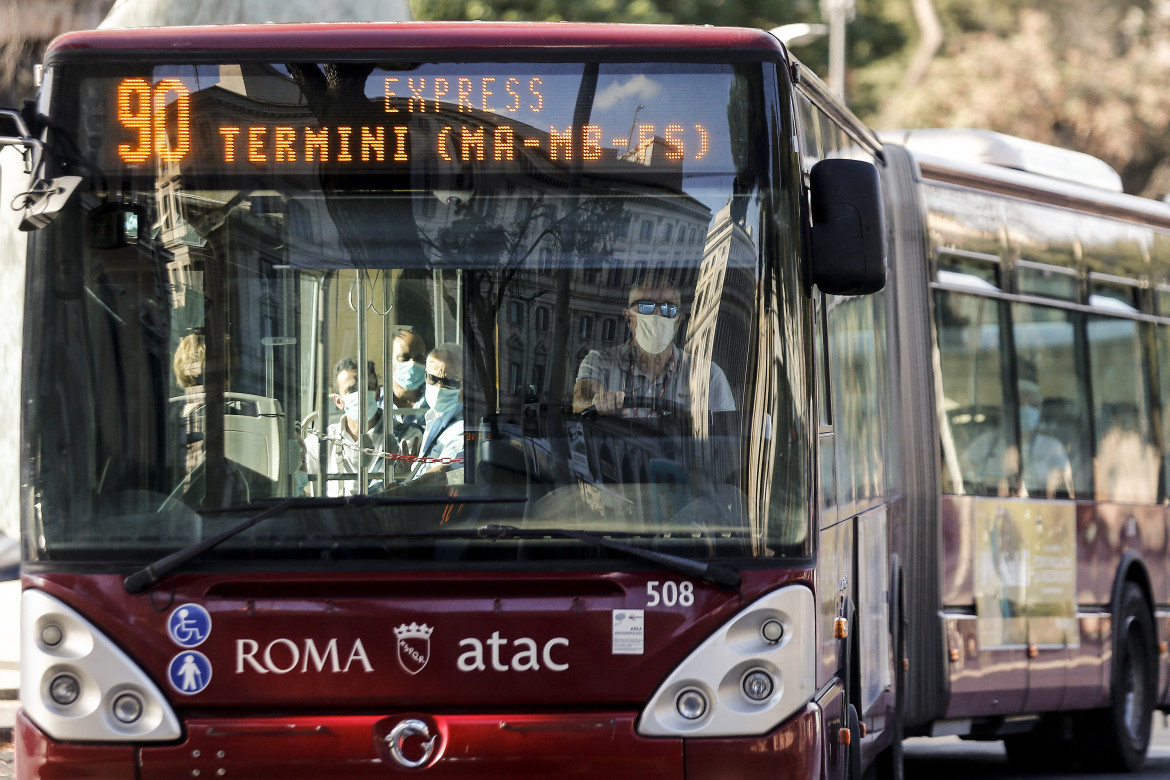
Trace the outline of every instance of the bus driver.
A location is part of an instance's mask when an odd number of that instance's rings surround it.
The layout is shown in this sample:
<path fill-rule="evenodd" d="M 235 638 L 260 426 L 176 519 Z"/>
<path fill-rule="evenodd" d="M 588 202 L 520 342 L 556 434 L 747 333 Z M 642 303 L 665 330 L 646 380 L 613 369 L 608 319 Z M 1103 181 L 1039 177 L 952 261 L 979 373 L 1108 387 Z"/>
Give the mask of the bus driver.
<path fill-rule="evenodd" d="M 629 293 L 628 306 L 623 312 L 632 335 L 631 341 L 601 350 L 591 350 L 581 362 L 574 386 L 573 407 L 577 413 L 593 406 L 600 415 L 619 415 L 626 404 L 641 408 L 651 407 L 659 399 L 671 406 L 690 408 L 692 387 L 701 387 L 702 379 L 707 378 L 708 411 L 734 411 L 734 402 L 728 382 L 722 370 L 711 361 L 708 377 L 695 376 L 701 370 L 691 355 L 674 345 L 682 313 L 677 288 L 667 280 L 644 279 L 635 283 Z"/>

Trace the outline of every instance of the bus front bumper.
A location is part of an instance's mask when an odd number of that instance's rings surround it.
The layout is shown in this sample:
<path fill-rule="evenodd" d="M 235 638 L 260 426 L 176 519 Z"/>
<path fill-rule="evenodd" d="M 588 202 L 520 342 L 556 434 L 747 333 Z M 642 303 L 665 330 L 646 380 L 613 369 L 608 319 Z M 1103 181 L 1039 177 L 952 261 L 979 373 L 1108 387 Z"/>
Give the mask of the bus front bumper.
<path fill-rule="evenodd" d="M 374 715 L 192 718 L 185 721 L 186 739 L 180 744 L 147 747 L 132 745 L 66 745 L 47 738 L 22 712 L 17 719 L 17 779 L 38 777 L 51 765 L 55 776 L 69 776 L 67 765 L 73 762 L 91 778 L 139 777 L 143 780 L 184 777 L 295 780 L 302 778 L 340 777 L 357 780 L 417 774 L 430 780 L 518 780 L 557 777 L 591 780 L 702 780 L 761 780 L 778 776 L 813 779 L 821 776 L 823 719 L 820 708 L 811 703 L 771 733 L 756 737 L 688 740 L 639 737 L 635 732 L 636 714 L 616 713 L 504 715 L 429 715 L 409 712 L 383 718 Z M 403 730 L 398 726 L 409 721 L 426 725 Z M 434 736 L 431 755 L 426 758 L 426 743 Z M 405 765 L 424 759 L 416 769 Z"/>

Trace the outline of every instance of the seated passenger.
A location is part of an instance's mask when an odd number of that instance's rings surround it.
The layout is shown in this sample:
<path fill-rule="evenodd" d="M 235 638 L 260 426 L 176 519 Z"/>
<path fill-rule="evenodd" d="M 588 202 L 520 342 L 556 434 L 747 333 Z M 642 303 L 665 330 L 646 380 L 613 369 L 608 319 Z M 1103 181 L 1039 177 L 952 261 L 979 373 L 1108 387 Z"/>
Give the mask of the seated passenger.
<path fill-rule="evenodd" d="M 405 455 L 417 455 L 425 423 L 425 414 L 427 407 L 424 391 L 426 348 L 425 342 L 419 334 L 408 328 L 402 328 L 395 334 L 392 345 L 391 415 L 394 421 L 393 432 L 399 443 L 400 452 Z"/>
<path fill-rule="evenodd" d="M 358 419 L 360 412 L 360 396 L 358 390 L 358 362 L 355 356 L 340 360 L 335 368 L 336 391 L 331 397 L 337 409 L 344 412 L 340 420 L 328 426 L 326 436 L 328 457 L 326 474 L 358 474 L 360 464 L 364 462 L 372 484 L 382 481 L 388 461 L 381 456 L 385 453 L 397 453 L 397 443 L 393 436 L 384 431 L 382 410 L 378 408 L 377 395 L 379 386 L 374 363 L 368 360 L 365 399 L 367 420 L 359 441 Z M 305 469 L 310 475 L 319 473 L 319 440 L 316 432 L 305 435 Z M 353 495 L 360 490 L 356 479 L 329 479 L 326 486 L 326 494 L 330 496 Z"/>
<path fill-rule="evenodd" d="M 692 403 L 692 392 L 705 392 L 706 411 L 732 411 L 735 407 L 731 390 L 723 371 L 712 361 L 708 367 L 673 343 L 682 314 L 679 295 L 675 286 L 666 280 L 645 279 L 634 284 L 628 296 L 628 306 L 623 312 L 632 335 L 631 341 L 607 349 L 590 351 L 581 362 L 574 386 L 573 407 L 577 413 L 593 406 L 600 414 L 611 415 L 620 414 L 628 399 L 643 409 L 652 405 L 651 400 L 638 402 L 631 399 L 662 399 L 667 407 L 704 408 L 703 403 Z M 631 416 L 640 416 L 637 409 L 631 409 Z"/>
<path fill-rule="evenodd" d="M 463 456 L 464 444 L 463 402 L 462 387 L 463 363 L 461 347 L 455 344 L 439 344 L 428 356 L 426 361 L 425 394 L 428 409 L 425 415 L 426 425 L 418 455 L 419 459 L 412 471 L 412 478 L 444 468 L 450 469 L 459 468 L 462 464 L 452 461 Z"/>
<path fill-rule="evenodd" d="M 1009 477 L 1019 474 L 1023 476 L 1023 484 L 1018 492 L 1022 496 L 1053 498 L 1060 497 L 1074 497 L 1071 462 L 1063 443 L 1058 439 L 1038 432 L 1042 403 L 1041 389 L 1036 382 L 1028 379 L 1019 379 L 1018 386 L 1020 406 L 1019 421 L 1022 451 L 1017 453 L 1015 446 L 1008 446 L 1002 428 L 984 433 L 977 437 L 964 453 L 964 480 L 975 486 L 999 483 L 999 495 L 1010 494 L 1007 483 Z"/>

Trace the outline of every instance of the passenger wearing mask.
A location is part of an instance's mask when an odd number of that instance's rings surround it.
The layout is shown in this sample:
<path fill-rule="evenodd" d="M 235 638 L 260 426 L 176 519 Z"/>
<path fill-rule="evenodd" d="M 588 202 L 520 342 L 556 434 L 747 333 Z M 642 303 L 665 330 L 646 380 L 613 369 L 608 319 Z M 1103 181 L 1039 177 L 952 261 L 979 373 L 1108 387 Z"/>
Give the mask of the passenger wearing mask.
<path fill-rule="evenodd" d="M 577 412 L 593 407 L 602 415 L 643 416 L 654 413 L 654 405 L 660 399 L 665 410 L 675 407 L 715 412 L 735 410 L 734 400 L 723 370 L 713 362 L 699 360 L 673 344 L 683 313 L 677 288 L 666 280 L 647 279 L 635 283 L 628 296 L 628 306 L 623 312 L 632 335 L 631 341 L 611 348 L 590 351 L 581 362 L 574 386 L 573 405 Z M 696 403 L 692 393 L 703 393 L 706 404 Z M 625 408 L 632 404 L 639 408 Z"/>
<path fill-rule="evenodd" d="M 402 328 L 396 333 L 392 343 L 391 415 L 394 421 L 393 432 L 399 443 L 400 452 L 405 455 L 416 455 L 421 444 L 422 434 L 426 424 L 425 415 L 427 408 L 424 390 L 426 347 L 424 339 L 410 328 Z"/>
<path fill-rule="evenodd" d="M 1059 439 L 1039 432 L 1043 399 L 1040 386 L 1033 380 L 1022 378 L 1017 383 L 1020 403 L 1019 420 L 1021 447 L 1018 453 L 1015 446 L 1008 446 L 1003 431 L 999 429 L 982 434 L 973 441 L 964 454 L 966 479 L 978 485 L 998 485 L 1000 495 L 1010 494 L 1007 484 L 1018 472 L 1024 479 L 1019 493 L 1022 496 L 1055 498 L 1060 497 L 1074 497 L 1071 463 L 1065 447 Z"/>
<path fill-rule="evenodd" d="M 364 395 L 367 420 L 363 426 L 358 424 L 363 393 L 359 388 L 358 361 L 354 356 L 340 360 L 334 370 L 336 381 L 336 392 L 330 397 L 337 409 L 343 412 L 341 419 L 327 427 L 326 437 L 328 457 L 326 474 L 357 475 L 360 463 L 364 462 L 370 481 L 371 490 L 377 489 L 384 477 L 387 461 L 383 453 L 397 453 L 398 449 L 394 436 L 385 432 L 382 411 L 378 406 L 378 391 L 379 385 L 374 363 L 368 361 L 366 387 Z M 310 476 L 319 472 L 319 439 L 315 432 L 305 436 L 305 469 Z M 328 479 L 325 493 L 330 496 L 354 495 L 360 491 L 357 479 Z"/>
<path fill-rule="evenodd" d="M 450 469 L 462 467 L 455 460 L 462 457 L 464 448 L 463 397 L 462 391 L 463 363 L 461 348 L 454 344 L 439 344 L 427 357 L 425 368 L 425 388 L 424 393 L 428 409 L 425 415 L 426 423 L 418 460 L 412 471 L 412 478 L 444 468 Z"/>

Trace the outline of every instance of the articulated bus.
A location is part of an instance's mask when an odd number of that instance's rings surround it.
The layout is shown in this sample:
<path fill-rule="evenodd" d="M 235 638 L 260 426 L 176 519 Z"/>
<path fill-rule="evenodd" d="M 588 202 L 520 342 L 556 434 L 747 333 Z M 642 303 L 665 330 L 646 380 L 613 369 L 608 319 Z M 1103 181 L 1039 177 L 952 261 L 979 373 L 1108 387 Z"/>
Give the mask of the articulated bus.
<path fill-rule="evenodd" d="M 404 23 L 183 28 L 71 33 L 49 47 L 37 104 L 4 113 L 0 142 L 23 150 L 33 175 L 21 217 L 29 232 L 22 421 L 22 706 L 15 731 L 17 777 L 322 777 L 543 778 L 561 771 L 592 778 L 900 778 L 903 736 L 947 733 L 1006 741 L 1013 758 L 1046 761 L 1088 732 L 1100 747 L 1083 757 L 1116 768 L 1142 763 L 1154 709 L 1170 707 L 1165 643 L 1170 627 L 1161 388 L 1170 386 L 1161 301 L 1170 299 L 1170 208 L 1066 178 L 1079 169 L 1061 152 L 978 135 L 1013 168 L 1055 158 L 1046 175 L 960 158 L 951 139 L 916 132 L 881 141 L 767 33 L 739 29 L 550 24 Z"/>
<path fill-rule="evenodd" d="M 902 422 L 906 514 L 892 528 L 891 547 L 901 556 L 906 657 L 946 670 L 907 674 L 903 724 L 919 732 L 1004 740 L 1009 758 L 1025 766 L 1076 765 L 1135 770 L 1144 761 L 1154 709 L 1170 710 L 1170 514 L 1170 418 L 1170 205 L 1123 194 L 1117 172 L 1092 157 L 988 132 L 921 130 L 884 135 L 884 183 L 891 224 L 891 292 L 899 343 L 895 403 Z"/>

